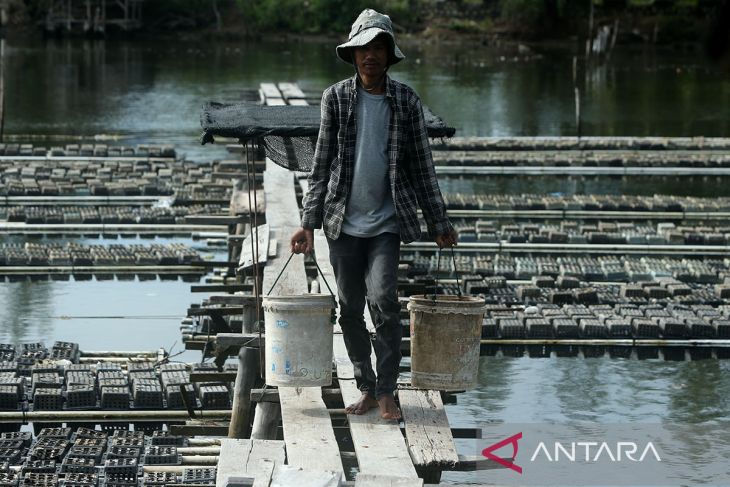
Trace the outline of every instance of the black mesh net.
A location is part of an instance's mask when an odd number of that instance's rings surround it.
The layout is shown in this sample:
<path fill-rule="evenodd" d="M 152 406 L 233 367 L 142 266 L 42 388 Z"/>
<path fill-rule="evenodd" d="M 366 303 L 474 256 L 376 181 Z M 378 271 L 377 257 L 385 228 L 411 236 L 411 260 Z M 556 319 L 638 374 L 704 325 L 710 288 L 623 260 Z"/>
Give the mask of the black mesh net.
<path fill-rule="evenodd" d="M 266 156 L 277 164 L 290 170 L 309 172 L 312 166 L 315 146 L 320 124 L 320 108 L 316 106 L 267 106 L 248 103 L 228 104 L 210 102 L 204 105 L 201 115 L 201 125 L 203 129 L 202 144 L 213 142 L 215 136 L 235 138 L 244 143 L 251 139 L 259 139 L 265 150 Z M 424 106 L 424 113 L 429 137 L 452 137 L 456 129 L 447 126 L 442 119 L 434 114 L 431 110 Z"/>

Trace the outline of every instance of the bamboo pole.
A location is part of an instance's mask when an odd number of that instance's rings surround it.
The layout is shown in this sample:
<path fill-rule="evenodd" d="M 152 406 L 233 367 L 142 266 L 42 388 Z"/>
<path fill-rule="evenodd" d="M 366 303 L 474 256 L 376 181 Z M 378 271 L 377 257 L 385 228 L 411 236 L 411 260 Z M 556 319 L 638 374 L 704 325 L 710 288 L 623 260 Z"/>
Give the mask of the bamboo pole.
<path fill-rule="evenodd" d="M 231 412 L 231 419 L 229 429 L 229 437 L 234 438 L 247 438 L 250 434 L 250 392 L 254 385 L 256 379 L 259 375 L 259 370 L 258 349 L 250 347 L 241 347 L 238 357 L 239 361 L 237 374 L 235 383 L 233 404 Z"/>

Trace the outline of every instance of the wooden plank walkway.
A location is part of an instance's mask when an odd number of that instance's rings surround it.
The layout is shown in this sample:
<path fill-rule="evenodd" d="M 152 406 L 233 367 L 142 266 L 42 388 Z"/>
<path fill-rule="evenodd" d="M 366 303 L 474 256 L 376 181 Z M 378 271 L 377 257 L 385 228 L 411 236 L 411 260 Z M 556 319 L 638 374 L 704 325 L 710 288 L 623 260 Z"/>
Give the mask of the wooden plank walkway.
<path fill-rule="evenodd" d="M 299 388 L 279 387 L 282 423 L 287 451 L 288 465 L 300 467 L 306 470 L 344 472 L 329 414 L 322 398 L 321 388 Z M 289 237 L 300 225 L 299 210 L 295 194 L 294 174 L 267 159 L 264 185 L 267 201 L 267 223 L 280 243 L 278 255 L 264 270 L 264 291 L 267 292 L 276 277 L 279 268 L 289 257 Z M 303 255 L 294 255 L 272 293 L 276 295 L 305 295 L 308 291 Z M 267 94 L 266 103 L 270 105 L 270 100 L 281 100 L 281 95 L 275 85 L 261 84 L 261 92 Z"/>
<path fill-rule="evenodd" d="M 294 388 L 290 387 L 278 387 L 282 416 L 282 421 L 289 465 L 309 469 L 315 467 L 320 470 L 339 472 L 344 475 L 344 471 L 330 416 L 323 400 L 321 388 L 313 387 Z"/>
<path fill-rule="evenodd" d="M 274 468 L 278 465 L 284 464 L 285 458 L 284 443 L 280 441 L 266 440 L 232 439 L 221 439 L 221 446 L 217 470 L 216 487 L 226 487 L 227 483 L 231 477 L 246 477 L 255 479 L 253 485 L 257 487 L 269 487 Z"/>
<path fill-rule="evenodd" d="M 384 472 L 399 477 L 414 478 L 418 477 L 397 422 L 382 419 L 378 410 L 374 409 L 363 415 L 348 415 L 350 430 L 361 473 L 378 475 Z M 343 338 L 341 333 L 336 333 L 334 339 L 334 358 L 340 387 L 345 405 L 359 400 L 361 393 L 357 388 L 352 364 L 348 357 Z M 322 230 L 317 230 L 315 237 L 315 249 L 317 261 L 326 279 L 334 286 L 334 274 L 330 265 L 328 244 Z"/>

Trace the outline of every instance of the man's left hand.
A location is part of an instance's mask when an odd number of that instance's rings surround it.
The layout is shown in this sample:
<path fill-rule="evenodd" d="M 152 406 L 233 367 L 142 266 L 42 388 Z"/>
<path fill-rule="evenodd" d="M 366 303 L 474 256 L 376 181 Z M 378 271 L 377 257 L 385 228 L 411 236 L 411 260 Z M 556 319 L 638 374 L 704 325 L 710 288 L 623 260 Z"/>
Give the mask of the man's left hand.
<path fill-rule="evenodd" d="M 435 241 L 439 248 L 451 247 L 456 246 L 458 238 L 458 233 L 453 229 L 446 233 L 436 236 Z"/>

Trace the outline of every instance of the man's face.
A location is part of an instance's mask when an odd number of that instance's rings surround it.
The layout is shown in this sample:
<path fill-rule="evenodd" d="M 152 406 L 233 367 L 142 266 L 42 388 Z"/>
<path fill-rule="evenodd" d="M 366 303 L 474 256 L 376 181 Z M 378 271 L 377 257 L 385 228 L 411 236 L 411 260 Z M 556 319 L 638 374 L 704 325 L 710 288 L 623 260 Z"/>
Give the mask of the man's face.
<path fill-rule="evenodd" d="M 377 78 L 383 75 L 388 65 L 388 61 L 389 45 L 387 40 L 382 37 L 377 37 L 363 47 L 355 47 L 353 52 L 355 63 L 361 76 Z"/>

